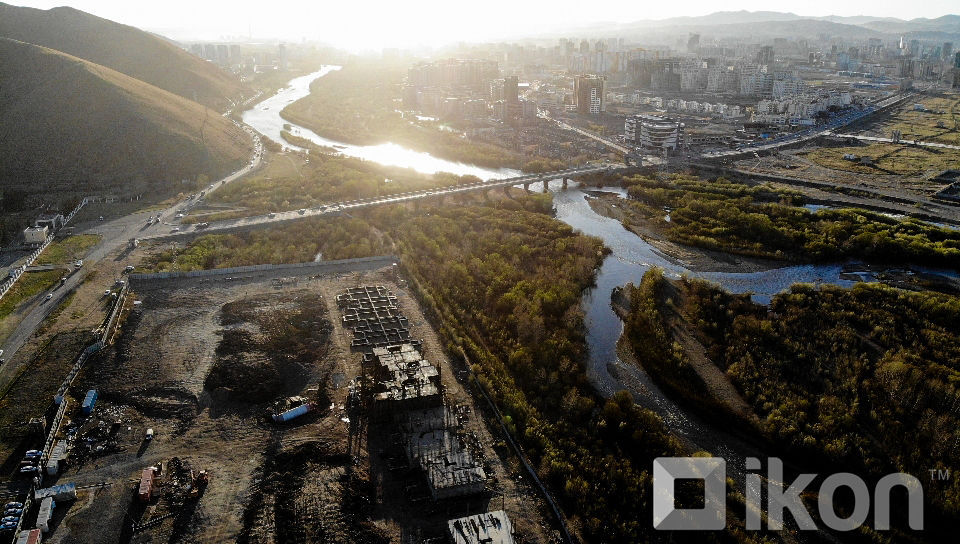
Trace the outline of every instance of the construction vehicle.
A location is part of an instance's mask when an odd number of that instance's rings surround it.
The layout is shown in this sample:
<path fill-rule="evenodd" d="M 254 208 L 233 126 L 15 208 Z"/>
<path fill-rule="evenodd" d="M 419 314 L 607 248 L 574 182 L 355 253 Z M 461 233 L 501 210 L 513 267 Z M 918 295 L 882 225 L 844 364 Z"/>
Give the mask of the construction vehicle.
<path fill-rule="evenodd" d="M 205 490 L 209 482 L 209 474 L 205 469 L 195 473 L 191 468 L 190 473 L 191 482 L 188 491 L 189 497 L 194 498 L 198 498 Z"/>

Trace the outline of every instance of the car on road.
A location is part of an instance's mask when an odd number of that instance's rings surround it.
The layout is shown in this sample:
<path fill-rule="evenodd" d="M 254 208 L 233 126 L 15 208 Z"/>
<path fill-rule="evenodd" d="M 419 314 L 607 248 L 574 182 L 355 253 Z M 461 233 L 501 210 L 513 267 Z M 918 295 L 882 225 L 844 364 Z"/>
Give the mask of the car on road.
<path fill-rule="evenodd" d="M 209 223 L 205 222 L 201 222 L 196 225 L 196 229 L 200 230 L 201 229 L 207 228 L 209 225 Z"/>
<path fill-rule="evenodd" d="M 180 231 L 180 228 L 178 227 L 176 227 L 170 230 L 171 233 L 175 233 Z"/>
<path fill-rule="evenodd" d="M 276 213 L 271 212 L 271 213 L 268 214 L 268 217 L 271 218 L 271 219 L 276 217 Z"/>
<path fill-rule="evenodd" d="M 124 272 L 128 272 L 126 273 L 132 272 L 135 270 L 135 266 L 131 265 L 129 265 L 124 268 Z"/>
<path fill-rule="evenodd" d="M 301 209 L 297 211 L 299 215 L 304 215 L 306 211 L 306 209 Z"/>
<path fill-rule="evenodd" d="M 19 508 L 23 508 L 23 503 L 19 502 L 9 502 L 3 507 L 8 510 L 12 508 L 14 509 Z"/>
<path fill-rule="evenodd" d="M 179 213 L 174 216 L 178 219 L 180 219 L 184 217 L 184 215 L 183 213 Z"/>
<path fill-rule="evenodd" d="M 19 469 L 20 474 L 26 474 L 38 472 L 40 471 L 40 468 L 36 466 L 24 466 Z"/>
<path fill-rule="evenodd" d="M 49 301 L 50 300 L 53 298 L 53 294 L 52 293 L 48 293 L 45 298 L 45 300 Z"/>
<path fill-rule="evenodd" d="M 83 265 L 83 260 L 76 260 L 74 264 L 75 264 L 75 268 L 81 268 Z"/>
<path fill-rule="evenodd" d="M 104 291 L 104 296 L 106 297 L 110 296 L 112 290 L 108 289 Z"/>
<path fill-rule="evenodd" d="M 25 458 L 38 458 L 42 456 L 42 451 L 33 449 L 31 450 L 27 450 L 24 455 Z M 22 505 L 13 507 L 17 508 L 23 507 Z M 14 504 L 20 504 L 18 503 L 11 503 Z M 10 507 L 9 503 L 7 506 Z"/>

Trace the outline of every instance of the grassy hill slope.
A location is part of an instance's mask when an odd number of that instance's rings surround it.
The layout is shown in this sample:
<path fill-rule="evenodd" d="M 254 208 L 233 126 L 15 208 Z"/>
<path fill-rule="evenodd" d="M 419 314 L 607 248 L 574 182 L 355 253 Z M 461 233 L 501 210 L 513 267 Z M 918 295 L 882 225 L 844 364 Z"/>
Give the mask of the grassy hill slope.
<path fill-rule="evenodd" d="M 215 66 L 182 50 L 166 40 L 133 27 L 111 21 L 68 7 L 60 7 L 47 10 L 13 6 L 0 3 L 0 36 L 54 49 L 112 69 L 220 111 L 224 110 L 243 93 L 244 87 L 238 79 Z"/>
<path fill-rule="evenodd" d="M 57 194 L 106 194 L 159 196 L 194 189 L 201 174 L 213 179 L 236 169 L 249 157 L 251 143 L 247 134 L 230 121 L 204 106 L 110 69 L 66 54 L 31 44 L 0 38 L 0 129 L 0 186 L 3 190 L 20 189 Z M 179 182 L 188 178 L 192 183 L 185 186 Z"/>

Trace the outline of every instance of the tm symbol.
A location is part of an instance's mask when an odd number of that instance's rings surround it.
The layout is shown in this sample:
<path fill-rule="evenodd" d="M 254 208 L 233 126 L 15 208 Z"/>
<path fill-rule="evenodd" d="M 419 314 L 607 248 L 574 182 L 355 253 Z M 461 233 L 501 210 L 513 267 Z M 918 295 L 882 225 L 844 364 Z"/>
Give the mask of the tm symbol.
<path fill-rule="evenodd" d="M 930 477 L 931 481 L 948 481 L 951 477 L 951 473 L 949 469 L 929 469 Z"/>

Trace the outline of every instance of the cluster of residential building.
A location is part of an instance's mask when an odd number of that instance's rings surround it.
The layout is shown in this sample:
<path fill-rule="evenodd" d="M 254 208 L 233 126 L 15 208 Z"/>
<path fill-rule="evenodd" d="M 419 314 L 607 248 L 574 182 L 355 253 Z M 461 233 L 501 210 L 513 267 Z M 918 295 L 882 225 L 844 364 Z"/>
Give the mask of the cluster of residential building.
<path fill-rule="evenodd" d="M 624 93 L 612 95 L 613 100 L 637 106 L 647 106 L 657 110 L 715 117 L 730 120 L 742 118 L 746 113 L 744 108 L 738 105 L 730 105 L 723 103 L 712 103 L 704 101 L 686 100 L 679 98 L 666 98 L 655 96 L 648 96 L 636 91 L 628 95 Z"/>
<path fill-rule="evenodd" d="M 275 70 L 287 70 L 289 66 L 289 54 L 287 45 L 282 43 L 276 45 L 204 42 L 206 43 L 193 43 L 188 46 L 188 51 L 198 57 L 216 64 L 222 68 L 238 74 L 260 73 Z"/>
<path fill-rule="evenodd" d="M 825 90 L 814 93 L 810 93 L 777 99 L 765 99 L 759 101 L 753 113 L 751 121 L 755 122 L 780 125 L 813 125 L 818 115 L 826 113 L 831 109 L 844 108 L 851 105 L 852 101 L 850 92 L 844 91 L 829 91 Z"/>
<path fill-rule="evenodd" d="M 402 96 L 404 109 L 448 120 L 469 120 L 492 119 L 503 121 L 518 121 L 536 117 L 537 111 L 536 103 L 521 98 L 523 89 L 517 76 L 501 77 L 498 62 L 479 59 L 444 59 L 428 63 L 420 63 L 409 68 Z"/>

